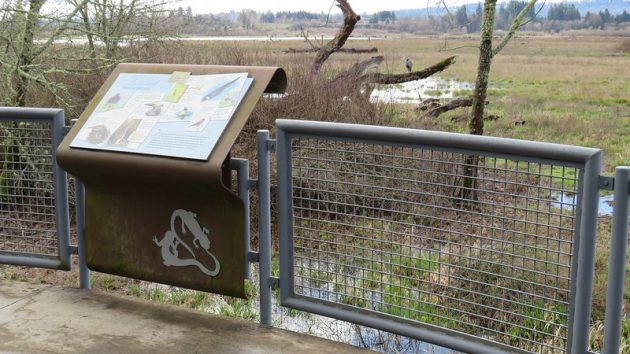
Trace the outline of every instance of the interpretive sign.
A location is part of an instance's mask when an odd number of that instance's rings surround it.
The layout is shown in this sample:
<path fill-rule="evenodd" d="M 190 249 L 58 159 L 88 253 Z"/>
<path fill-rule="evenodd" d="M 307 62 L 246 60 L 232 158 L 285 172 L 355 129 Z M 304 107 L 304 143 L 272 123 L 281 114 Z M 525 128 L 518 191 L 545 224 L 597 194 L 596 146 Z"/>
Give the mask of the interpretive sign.
<path fill-rule="evenodd" d="M 171 74 L 156 74 L 122 73 L 118 76 L 70 145 L 71 147 L 136 153 L 203 160 L 207 159 L 226 126 L 252 82 L 245 73 L 206 75 L 191 75 L 187 72 L 175 72 Z"/>
<path fill-rule="evenodd" d="M 231 296 L 244 297 L 245 257 L 246 214 L 244 204 L 231 188 L 230 151 L 258 101 L 264 93 L 283 93 L 286 86 L 286 75 L 282 69 L 271 67 L 153 64 L 119 64 L 107 79 L 58 148 L 56 155 L 60 166 L 83 182 L 85 189 L 85 250 L 88 267 L 95 271 Z"/>

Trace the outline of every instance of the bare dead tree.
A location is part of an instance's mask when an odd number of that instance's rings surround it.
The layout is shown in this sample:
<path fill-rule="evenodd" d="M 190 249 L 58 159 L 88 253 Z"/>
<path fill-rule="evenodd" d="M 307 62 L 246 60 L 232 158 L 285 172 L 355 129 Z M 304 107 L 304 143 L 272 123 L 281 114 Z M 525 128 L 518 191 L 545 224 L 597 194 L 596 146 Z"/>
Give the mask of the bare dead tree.
<path fill-rule="evenodd" d="M 525 24 L 524 21 L 527 14 L 535 5 L 538 0 L 530 0 L 527 4 L 515 18 L 507 34 L 495 49 L 492 44 L 497 0 L 485 0 L 482 21 L 476 82 L 472 100 L 472 110 L 469 123 L 469 133 L 475 135 L 483 135 L 484 127 L 484 114 L 488 83 L 492 60 L 507 44 L 519 28 Z M 475 155 L 470 155 L 465 158 L 464 172 L 459 195 L 462 201 L 474 201 L 478 200 L 477 185 L 477 180 L 479 160 L 479 156 Z"/>
<path fill-rule="evenodd" d="M 344 72 L 338 75 L 329 82 L 330 86 L 343 87 L 350 89 L 354 89 L 358 92 L 361 85 L 366 85 L 370 88 L 377 84 L 394 84 L 423 79 L 442 71 L 455 63 L 455 57 L 451 56 L 431 66 L 421 70 L 400 74 L 386 74 L 369 71 L 378 67 L 384 60 L 384 56 L 377 56 L 357 63 Z M 322 67 L 326 61 L 333 53 L 340 52 L 353 31 L 356 24 L 361 18 L 356 14 L 347 0 L 336 0 L 336 5 L 341 9 L 343 16 L 343 22 L 333 39 L 318 47 L 309 41 L 312 48 L 317 48 L 317 52 L 310 70 L 310 77 L 314 80 L 319 80 Z M 368 96 L 372 89 L 367 89 Z"/>
<path fill-rule="evenodd" d="M 482 20 L 481 36 L 479 50 L 479 58 L 477 71 L 477 75 L 473 97 L 473 106 L 469 127 L 470 134 L 479 135 L 483 135 L 483 119 L 489 76 L 492 60 L 509 42 L 518 29 L 524 25 L 524 21 L 527 14 L 536 4 L 537 0 L 530 0 L 514 19 L 507 34 L 502 40 L 497 47 L 493 49 L 492 44 L 494 29 L 495 16 L 497 0 L 486 0 L 484 4 L 484 10 Z"/>
<path fill-rule="evenodd" d="M 342 48 L 353 31 L 356 24 L 360 19 L 360 16 L 355 13 L 347 0 L 336 0 L 338 6 L 341 10 L 343 14 L 343 21 L 342 25 L 334 38 L 320 48 L 316 55 L 316 57 L 311 68 L 310 75 L 312 79 L 319 75 L 323 64 L 332 54 Z"/>

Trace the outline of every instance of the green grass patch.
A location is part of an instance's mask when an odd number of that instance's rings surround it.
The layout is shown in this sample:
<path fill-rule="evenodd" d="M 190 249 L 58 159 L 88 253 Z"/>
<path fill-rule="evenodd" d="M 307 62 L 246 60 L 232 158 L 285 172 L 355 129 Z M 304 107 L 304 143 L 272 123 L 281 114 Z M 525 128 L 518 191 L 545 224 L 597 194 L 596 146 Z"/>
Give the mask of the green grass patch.
<path fill-rule="evenodd" d="M 490 97 L 502 97 L 507 95 L 508 94 L 507 90 L 496 88 L 489 88 L 487 91 L 487 96 Z"/>
<path fill-rule="evenodd" d="M 248 320 L 257 320 L 258 316 L 254 310 L 253 305 L 251 300 L 246 300 L 234 298 L 227 298 L 226 304 L 220 307 L 219 314 L 231 317 Z"/>
<path fill-rule="evenodd" d="M 473 95 L 473 90 L 469 89 L 455 89 L 457 90 L 453 90 L 452 93 L 453 97 L 469 97 Z"/>
<path fill-rule="evenodd" d="M 578 177 L 578 169 L 574 168 L 559 166 L 555 166 L 545 165 L 542 170 L 541 173 L 544 177 L 550 180 L 552 186 L 559 188 L 566 191 L 572 191 L 577 189 Z"/>
<path fill-rule="evenodd" d="M 333 273 L 317 270 L 311 270 L 309 279 L 312 286 L 316 287 L 320 287 L 320 286 L 333 280 Z"/>
<path fill-rule="evenodd" d="M 444 93 L 443 91 L 439 90 L 427 90 L 423 92 L 425 93 L 423 94 L 436 97 L 442 96 Z"/>
<path fill-rule="evenodd" d="M 544 341 L 549 335 L 555 335 L 561 326 L 566 326 L 568 314 L 566 305 L 562 305 L 558 304 L 554 306 L 546 304 L 540 300 L 534 303 L 528 304 L 513 305 L 513 309 L 517 317 L 521 319 L 516 325 L 510 328 L 509 333 L 514 336 L 538 342 Z"/>

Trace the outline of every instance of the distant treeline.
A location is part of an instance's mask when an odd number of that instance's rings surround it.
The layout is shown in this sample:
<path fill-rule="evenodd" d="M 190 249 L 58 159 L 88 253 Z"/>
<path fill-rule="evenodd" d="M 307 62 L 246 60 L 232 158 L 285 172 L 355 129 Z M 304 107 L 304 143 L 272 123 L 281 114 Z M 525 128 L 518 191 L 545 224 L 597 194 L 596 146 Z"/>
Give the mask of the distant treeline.
<path fill-rule="evenodd" d="M 268 11 L 261 13 L 247 9 L 220 14 L 194 15 L 189 7 L 185 9 L 181 8 L 170 13 L 171 20 L 180 25 L 183 33 L 202 34 L 210 32 L 218 33 L 238 30 L 253 31 L 261 29 L 260 24 L 286 23 L 295 24 L 293 29 L 298 30 L 305 23 L 311 22 L 326 23 L 332 27 L 343 20 L 339 14 L 316 13 L 305 11 L 282 11 L 274 12 Z M 381 11 L 371 14 L 364 14 L 358 27 L 416 33 L 424 33 L 428 32 L 439 33 L 449 32 L 455 29 L 471 33 L 480 31 L 482 14 L 482 3 L 463 5 L 449 11 L 445 9 L 438 13 L 431 13 L 423 17 L 412 17 L 399 16 L 393 11 Z M 545 4 L 543 9 L 538 6 L 530 10 L 526 17 L 529 19 L 525 30 L 557 32 L 561 30 L 590 28 L 595 29 L 603 29 L 630 22 L 630 14 L 627 10 L 613 15 L 607 10 L 581 13 L 574 3 Z M 526 5 L 526 1 L 513 0 L 499 6 L 496 13 L 495 28 L 503 30 L 508 30 L 514 19 Z"/>
<path fill-rule="evenodd" d="M 607 8 L 606 10 L 597 12 L 588 12 L 583 16 L 574 4 L 566 3 L 549 4 L 546 16 L 540 15 L 540 8 L 532 8 L 526 15 L 531 21 L 530 29 L 534 29 L 554 31 L 570 28 L 575 29 L 585 28 L 604 29 L 606 26 L 619 24 L 625 22 L 630 22 L 630 14 L 626 11 L 616 15 L 611 15 Z M 481 23 L 482 9 L 481 4 L 477 4 L 474 12 L 470 13 L 470 6 L 463 5 L 457 8 L 453 14 L 442 15 L 442 20 L 447 20 L 451 22 L 456 26 L 466 28 L 467 32 L 479 32 Z M 509 3 L 500 5 L 497 11 L 495 21 L 495 26 L 497 29 L 508 30 L 514 19 L 525 7 L 528 2 L 512 0 Z"/>
<path fill-rule="evenodd" d="M 283 22 L 291 21 L 295 22 L 300 21 L 321 19 L 324 15 L 323 13 L 319 13 L 321 14 L 304 11 L 285 11 L 275 12 L 267 11 L 267 12 L 260 14 L 260 21 L 264 23 Z"/>
<path fill-rule="evenodd" d="M 388 23 L 396 21 L 396 16 L 394 11 L 381 11 L 369 16 L 368 21 L 371 24 L 382 22 Z"/>

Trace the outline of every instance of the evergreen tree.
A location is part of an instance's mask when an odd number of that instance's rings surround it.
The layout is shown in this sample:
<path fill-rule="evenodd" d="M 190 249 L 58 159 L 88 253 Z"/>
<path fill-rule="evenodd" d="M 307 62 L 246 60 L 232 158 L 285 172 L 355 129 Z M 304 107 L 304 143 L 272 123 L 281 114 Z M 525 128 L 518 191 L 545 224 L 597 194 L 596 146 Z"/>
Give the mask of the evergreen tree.
<path fill-rule="evenodd" d="M 271 23 L 275 22 L 275 15 L 270 11 L 268 11 L 260 15 L 260 21 L 264 23 Z"/>
<path fill-rule="evenodd" d="M 615 22 L 617 23 L 626 22 L 630 22 L 630 13 L 628 13 L 625 9 L 622 13 L 615 16 Z"/>
<path fill-rule="evenodd" d="M 455 14 L 455 16 L 456 24 L 460 26 L 466 26 L 469 22 L 469 20 L 467 14 L 466 6 L 462 4 L 462 6 L 458 8 Z"/>
<path fill-rule="evenodd" d="M 548 20 L 573 21 L 580 20 L 581 16 L 578 9 L 576 8 L 574 4 L 561 3 L 557 4 L 552 4 L 547 15 Z"/>

